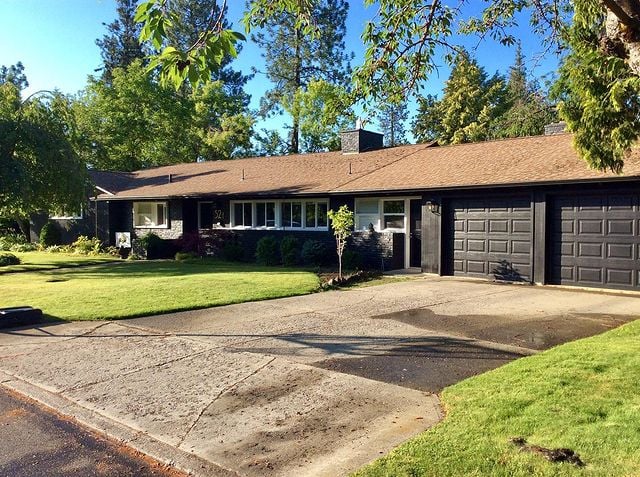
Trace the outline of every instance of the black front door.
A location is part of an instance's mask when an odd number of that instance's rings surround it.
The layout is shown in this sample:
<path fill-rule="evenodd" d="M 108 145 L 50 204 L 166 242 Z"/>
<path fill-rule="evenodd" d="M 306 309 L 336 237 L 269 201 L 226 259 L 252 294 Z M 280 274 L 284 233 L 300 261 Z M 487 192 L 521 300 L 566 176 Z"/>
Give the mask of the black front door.
<path fill-rule="evenodd" d="M 419 199 L 410 201 L 410 221 L 409 225 L 410 237 L 410 267 L 421 267 L 422 243 L 422 201 Z"/>

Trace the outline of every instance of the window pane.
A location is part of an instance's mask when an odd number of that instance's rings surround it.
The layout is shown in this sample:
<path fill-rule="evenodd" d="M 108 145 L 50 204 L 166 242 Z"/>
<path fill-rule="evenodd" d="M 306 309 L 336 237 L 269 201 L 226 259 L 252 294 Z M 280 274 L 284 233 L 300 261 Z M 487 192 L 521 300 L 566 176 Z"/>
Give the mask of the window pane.
<path fill-rule="evenodd" d="M 291 225 L 291 204 L 289 203 L 282 203 L 281 205 L 282 219 L 282 226 L 286 227 L 290 227 Z"/>
<path fill-rule="evenodd" d="M 137 213 L 140 214 L 149 215 L 149 217 L 152 213 L 152 204 L 150 203 L 136 203 Z"/>
<path fill-rule="evenodd" d="M 328 207 L 326 203 L 318 203 L 317 206 L 317 226 L 320 227 L 326 227 L 327 225 L 327 213 L 328 213 L 327 209 Z"/>
<path fill-rule="evenodd" d="M 305 214 L 306 218 L 305 223 L 305 227 L 310 228 L 316 228 L 316 204 L 308 201 L 305 205 Z"/>
<path fill-rule="evenodd" d="M 356 217 L 356 230 L 369 230 L 369 224 L 373 224 L 375 230 L 378 228 L 378 222 L 379 218 L 378 214 L 374 215 L 358 214 Z"/>
<path fill-rule="evenodd" d="M 358 214 L 378 214 L 379 212 L 378 203 L 378 199 L 357 199 L 356 210 Z"/>
<path fill-rule="evenodd" d="M 244 226 L 249 227 L 253 226 L 252 225 L 252 204 L 250 203 L 244 203 Z"/>
<path fill-rule="evenodd" d="M 301 227 L 302 225 L 302 203 L 298 202 L 294 202 L 291 204 L 292 208 L 292 222 L 291 226 L 294 227 Z"/>
<path fill-rule="evenodd" d="M 159 226 L 163 226 L 165 223 L 165 208 L 164 204 L 157 204 L 157 214 L 155 222 L 155 225 Z"/>
<path fill-rule="evenodd" d="M 383 228 L 395 228 L 400 229 L 404 228 L 404 215 L 384 215 L 384 224 Z"/>
<path fill-rule="evenodd" d="M 200 228 L 205 229 L 209 229 L 213 227 L 213 203 L 199 203 L 200 223 Z"/>
<path fill-rule="evenodd" d="M 266 225 L 265 208 L 266 204 L 262 203 L 257 203 L 256 206 L 256 226 L 259 227 L 263 227 Z"/>
<path fill-rule="evenodd" d="M 265 204 L 266 206 L 266 225 L 269 227 L 274 227 L 275 225 L 275 203 L 273 202 L 269 202 Z"/>
<path fill-rule="evenodd" d="M 237 226 L 242 226 L 243 224 L 243 204 L 241 203 L 238 203 L 234 204 L 234 225 Z"/>
<path fill-rule="evenodd" d="M 387 213 L 402 214 L 404 213 L 404 200 L 394 200 L 392 201 L 384 201 L 384 213 L 387 214 Z"/>

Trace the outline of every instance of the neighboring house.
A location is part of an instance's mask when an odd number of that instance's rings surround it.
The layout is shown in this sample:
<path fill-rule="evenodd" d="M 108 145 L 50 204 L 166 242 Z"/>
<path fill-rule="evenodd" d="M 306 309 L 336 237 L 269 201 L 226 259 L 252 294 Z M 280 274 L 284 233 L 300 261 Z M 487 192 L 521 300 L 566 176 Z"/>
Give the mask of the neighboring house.
<path fill-rule="evenodd" d="M 98 237 L 105 242 L 110 242 L 110 235 L 108 227 L 109 206 L 107 202 L 95 200 L 97 196 L 103 194 L 111 194 L 110 189 L 114 188 L 116 184 L 120 184 L 127 175 L 126 173 L 97 171 L 90 170 L 89 174 L 92 181 L 95 185 L 91 195 L 78 211 L 52 211 L 48 213 L 39 213 L 31 217 L 30 224 L 30 239 L 34 242 L 38 241 L 43 226 L 48 222 L 53 222 L 57 224 L 61 233 L 61 244 L 69 244 L 73 242 L 81 235 L 92 237 Z"/>
<path fill-rule="evenodd" d="M 382 148 L 382 135 L 358 129 L 342 133 L 343 151 L 339 152 L 181 164 L 122 174 L 108 174 L 94 179 L 103 191 L 98 197 L 98 226 L 114 244 L 115 232 L 131 232 L 134 239 L 152 230 L 165 239 L 177 239 L 185 233 L 199 233 L 218 228 L 231 230 L 240 237 L 249 257 L 253 255 L 256 242 L 265 235 L 297 235 L 302 241 L 311 238 L 334 244 L 325 213 L 346 203 L 355 213 L 356 230 L 351 247 L 360 250 L 369 266 L 387 269 L 417 267 L 428 273 L 541 283 L 640 290 L 640 155 L 635 153 L 626 162 L 624 175 L 592 171 L 574 152 L 571 135 L 559 134 L 440 147 L 430 144 Z"/>

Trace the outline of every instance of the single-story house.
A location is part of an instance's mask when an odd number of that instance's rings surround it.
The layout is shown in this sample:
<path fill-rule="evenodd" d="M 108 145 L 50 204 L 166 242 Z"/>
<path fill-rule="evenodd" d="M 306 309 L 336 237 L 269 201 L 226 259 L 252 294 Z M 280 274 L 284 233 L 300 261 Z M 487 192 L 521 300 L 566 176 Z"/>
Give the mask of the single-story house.
<path fill-rule="evenodd" d="M 93 173 L 99 192 L 95 198 L 93 218 L 95 233 L 114 245 L 116 232 L 130 232 L 134 238 L 151 231 L 166 239 L 177 239 L 186 233 L 198 233 L 223 228 L 238 235 L 251 256 L 259 239 L 269 233 L 279 237 L 294 234 L 304 240 L 311 238 L 334 244 L 326 212 L 346 203 L 355 214 L 355 231 L 351 247 L 361 252 L 371 266 L 388 269 L 416 267 L 433 274 L 591 287 L 640 290 L 640 154 L 634 152 L 625 162 L 624 174 L 593 171 L 574 152 L 571 135 L 566 133 L 447 146 L 424 144 L 382 148 L 382 135 L 361 129 L 342 132 L 342 151 L 323 153 L 181 164 L 126 173 Z"/>

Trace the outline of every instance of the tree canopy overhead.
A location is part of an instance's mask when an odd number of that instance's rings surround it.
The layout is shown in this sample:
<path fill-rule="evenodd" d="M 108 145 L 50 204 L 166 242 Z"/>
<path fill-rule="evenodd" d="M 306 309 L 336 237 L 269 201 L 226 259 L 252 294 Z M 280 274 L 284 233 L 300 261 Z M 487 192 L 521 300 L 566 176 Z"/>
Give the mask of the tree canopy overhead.
<path fill-rule="evenodd" d="M 402 96 L 418 87 L 429 77 L 442 56 L 452 61 L 458 49 L 457 34 L 472 34 L 491 37 L 507 45 L 515 43 L 512 27 L 516 25 L 521 13 L 527 13 L 532 31 L 540 35 L 543 43 L 556 51 L 569 51 L 563 59 L 560 113 L 575 133 L 574 139 L 577 150 L 592 167 L 620 171 L 626 154 L 640 135 L 637 110 L 640 70 L 640 1 L 629 0 L 487 0 L 480 14 L 461 23 L 456 22 L 470 5 L 471 0 L 461 2 L 404 0 L 364 0 L 365 5 L 377 5 L 378 11 L 374 20 L 366 24 L 362 37 L 366 47 L 365 62 L 355 71 L 354 84 L 357 97 Z M 167 78 L 177 83 L 192 75 L 191 69 L 212 70 L 219 68 L 223 54 L 219 51 L 235 53 L 235 43 L 243 38 L 241 34 L 224 29 L 220 23 L 214 22 L 203 31 L 199 42 L 185 51 L 164 50 L 156 57 Z M 312 12 L 321 0 L 251 0 L 244 20 L 247 31 L 264 25 L 285 12 L 292 14 L 294 24 L 303 34 L 317 37 L 323 33 L 314 22 Z M 139 7 L 137 19 L 144 23 L 142 40 L 152 40 L 160 48 L 171 20 L 162 7 L 171 0 L 148 0 Z"/>

